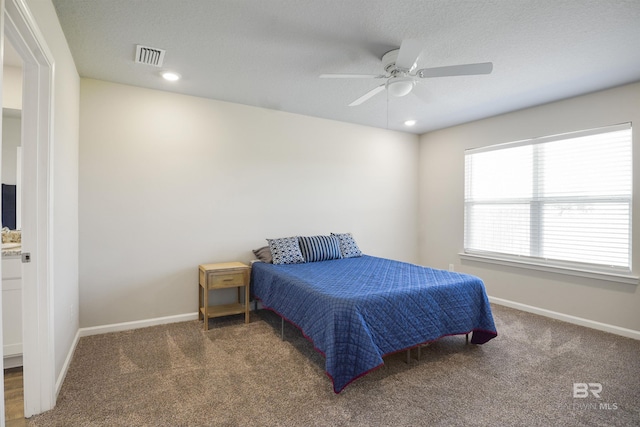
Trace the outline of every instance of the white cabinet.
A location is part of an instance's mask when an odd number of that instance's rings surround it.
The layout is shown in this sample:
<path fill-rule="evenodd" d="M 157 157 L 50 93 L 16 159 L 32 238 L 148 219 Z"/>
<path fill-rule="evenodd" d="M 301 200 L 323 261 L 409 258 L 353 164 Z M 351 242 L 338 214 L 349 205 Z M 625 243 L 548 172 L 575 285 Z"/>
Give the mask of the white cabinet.
<path fill-rule="evenodd" d="M 3 344 L 4 367 L 7 368 L 22 366 L 22 282 L 21 278 L 22 266 L 20 255 L 2 256 L 2 288 Z"/>

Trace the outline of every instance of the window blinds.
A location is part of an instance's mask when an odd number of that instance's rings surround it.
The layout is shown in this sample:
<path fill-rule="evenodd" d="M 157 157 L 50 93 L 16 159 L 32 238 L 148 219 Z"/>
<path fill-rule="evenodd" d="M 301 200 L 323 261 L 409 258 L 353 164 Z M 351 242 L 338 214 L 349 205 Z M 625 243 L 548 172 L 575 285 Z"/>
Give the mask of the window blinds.
<path fill-rule="evenodd" d="M 469 150 L 465 154 L 465 252 L 536 258 L 536 262 L 587 264 L 608 268 L 631 270 L 632 150 L 631 123 Z"/>

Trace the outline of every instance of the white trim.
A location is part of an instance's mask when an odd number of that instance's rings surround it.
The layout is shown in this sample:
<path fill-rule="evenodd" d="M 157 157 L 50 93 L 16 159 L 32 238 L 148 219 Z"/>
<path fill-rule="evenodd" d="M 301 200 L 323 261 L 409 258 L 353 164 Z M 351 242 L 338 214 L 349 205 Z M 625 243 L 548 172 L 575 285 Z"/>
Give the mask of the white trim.
<path fill-rule="evenodd" d="M 54 60 L 44 37 L 24 0 L 6 0 L 3 12 L 5 24 L 2 36 L 10 41 L 24 61 L 22 129 L 23 163 L 23 252 L 32 252 L 32 264 L 23 266 L 23 293 L 22 304 L 23 322 L 24 404 L 25 418 L 52 409 L 55 405 L 55 356 L 54 341 L 52 247 L 52 206 L 51 151 L 53 140 Z"/>
<path fill-rule="evenodd" d="M 8 357 L 12 357 L 17 355 L 21 356 L 23 352 L 22 345 L 22 343 L 16 343 L 14 344 L 7 344 L 3 345 L 3 354 L 6 361 L 7 356 Z"/>
<path fill-rule="evenodd" d="M 618 124 L 589 129 L 574 131 L 558 134 L 539 137 L 534 137 L 529 139 L 491 145 L 482 147 L 467 149 L 465 150 L 465 154 L 472 154 L 499 150 L 507 148 L 512 148 L 529 145 L 533 145 L 557 141 L 567 139 L 577 138 L 605 133 L 627 130 L 632 128 L 632 122 L 625 122 Z"/>
<path fill-rule="evenodd" d="M 3 369 L 7 369 L 19 367 L 23 366 L 23 361 L 22 354 L 16 354 L 18 355 L 6 356 L 3 359 L 4 366 Z"/>
<path fill-rule="evenodd" d="M 0 61 L 4 62 L 4 0 L 0 0 Z M 0 388 L 0 427 L 4 427 L 5 424 L 4 419 L 5 415 L 4 402 L 4 381 L 3 384 Z M 0 70 L 0 104 L 2 103 L 4 92 L 4 74 L 3 70 Z M 0 292 L 0 342 L 4 342 L 4 339 L 2 335 L 2 292 Z M 0 358 L 0 369 L 4 372 L 5 363 L 4 358 Z M 2 135 L 0 132 L 0 154 L 2 151 Z M 3 118 L 0 115 L 0 130 L 2 130 L 3 123 L 2 122 Z M 2 271 L 2 264 L 0 261 L 0 274 Z"/>
<path fill-rule="evenodd" d="M 548 272 L 588 278 L 634 285 L 638 285 L 640 281 L 640 277 L 632 274 L 628 274 L 600 271 L 589 270 L 563 266 L 539 263 L 533 261 L 521 259 L 502 258 L 495 256 L 482 255 L 467 253 L 458 253 L 461 259 L 466 260 L 507 266 Z"/>
<path fill-rule="evenodd" d="M 74 339 L 61 370 L 61 371 L 56 381 L 56 392 L 55 390 L 56 401 L 61 389 L 61 388 L 70 366 L 76 348 L 80 338 L 80 330 L 78 330 L 75 335 Z"/>
<path fill-rule="evenodd" d="M 0 0 L 0 60 L 4 61 L 4 14 L 4 0 Z M 5 427 L 5 405 L 4 382 L 3 385 L 0 389 L 0 427 Z M 0 343 L 3 343 L 2 304 L 2 292 L 0 292 Z M 4 358 L 0 358 L 0 370 L 4 371 L 5 363 Z M 4 89 L 3 84 L 0 84 L 0 101 L 2 98 Z M 3 71 L 0 69 L 0 81 L 4 81 Z M 2 138 L 0 133 L 0 152 L 1 154 Z M 2 271 L 2 264 L 0 261 L 0 278 Z M 0 125 L 2 125 L 3 118 L 0 115 Z"/>
<path fill-rule="evenodd" d="M 198 313 L 196 312 L 177 315 L 134 321 L 83 328 L 80 328 L 79 332 L 79 336 L 82 337 L 107 333 L 123 331 L 136 329 L 159 325 L 196 320 L 198 319 Z"/>
<path fill-rule="evenodd" d="M 198 312 L 179 315 L 168 316 L 137 321 L 126 322 L 78 329 L 59 375 L 56 382 L 56 399 L 59 394 L 65 378 L 67 374 L 76 349 L 80 339 L 82 337 L 142 328 L 164 324 L 198 320 Z"/>
<path fill-rule="evenodd" d="M 488 299 L 492 303 L 539 315 L 590 328 L 630 338 L 640 340 L 640 331 L 625 328 L 574 316 L 541 308 L 520 303 L 500 298 L 489 296 Z"/>

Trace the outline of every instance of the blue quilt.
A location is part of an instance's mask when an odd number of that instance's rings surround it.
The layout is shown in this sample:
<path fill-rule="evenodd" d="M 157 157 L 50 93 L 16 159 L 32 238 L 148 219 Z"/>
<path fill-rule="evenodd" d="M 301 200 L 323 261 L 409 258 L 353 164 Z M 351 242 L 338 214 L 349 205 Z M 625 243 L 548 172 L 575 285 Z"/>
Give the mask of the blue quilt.
<path fill-rule="evenodd" d="M 254 263 L 251 272 L 251 285 L 253 294 L 263 305 L 299 327 L 303 333 L 325 357 L 325 369 L 333 384 L 334 393 L 339 393 L 351 382 L 383 364 L 383 356 L 436 340 L 444 336 L 473 332 L 471 343 L 482 344 L 497 336 L 496 330 L 483 282 L 475 276 L 424 267 L 372 256 L 289 265 L 276 265 L 259 262 Z"/>

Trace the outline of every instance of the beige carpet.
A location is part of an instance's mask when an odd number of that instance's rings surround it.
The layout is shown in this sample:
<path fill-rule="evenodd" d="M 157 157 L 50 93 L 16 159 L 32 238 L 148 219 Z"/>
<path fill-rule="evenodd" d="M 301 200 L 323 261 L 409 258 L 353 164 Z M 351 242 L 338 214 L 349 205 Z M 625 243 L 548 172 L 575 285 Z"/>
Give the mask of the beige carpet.
<path fill-rule="evenodd" d="M 339 395 L 335 395 L 323 368 L 324 359 L 293 326 L 285 324 L 285 341 L 280 340 L 280 319 L 266 310 L 252 314 L 251 324 L 244 325 L 241 316 L 210 320 L 211 330 L 204 333 L 200 322 L 195 321 L 81 338 L 55 409 L 30 419 L 28 426 L 445 426 L 640 426 L 640 342 L 493 305 L 499 336 L 483 346 L 465 345 L 464 337 L 449 337 L 423 348 L 421 360 L 406 365 L 403 353 L 387 357 L 385 366 L 351 384 Z M 573 383 L 601 383 L 601 397 L 573 398 Z"/>

